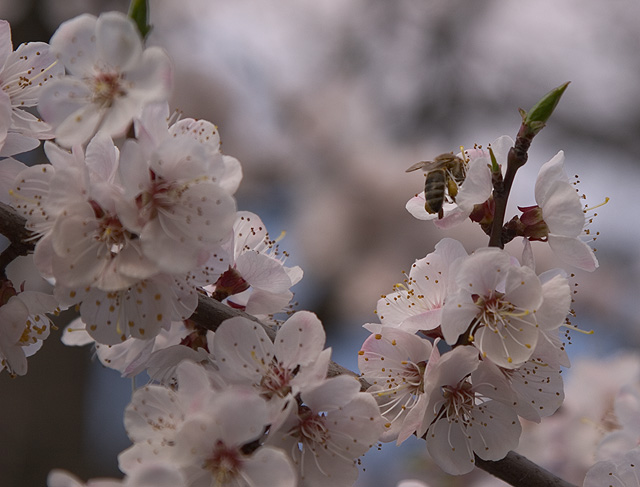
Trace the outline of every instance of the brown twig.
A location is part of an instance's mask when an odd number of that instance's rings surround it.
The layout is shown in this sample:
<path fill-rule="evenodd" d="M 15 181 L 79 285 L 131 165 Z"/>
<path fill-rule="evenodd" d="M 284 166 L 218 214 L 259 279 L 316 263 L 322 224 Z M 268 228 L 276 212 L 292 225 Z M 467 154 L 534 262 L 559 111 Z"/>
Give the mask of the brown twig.
<path fill-rule="evenodd" d="M 549 472 L 523 456 L 511 450 L 504 459 L 497 461 L 489 461 L 483 460 L 476 456 L 475 461 L 477 467 L 482 469 L 509 484 L 518 487 L 577 487 L 573 484 L 569 483 Z"/>

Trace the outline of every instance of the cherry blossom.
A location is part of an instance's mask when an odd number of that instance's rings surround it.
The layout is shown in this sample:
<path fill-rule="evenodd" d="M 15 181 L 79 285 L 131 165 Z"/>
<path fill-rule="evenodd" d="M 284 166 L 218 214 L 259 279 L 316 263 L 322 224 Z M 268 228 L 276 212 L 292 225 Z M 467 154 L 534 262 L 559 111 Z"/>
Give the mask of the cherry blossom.
<path fill-rule="evenodd" d="M 130 474 L 144 464 L 150 462 L 165 461 L 174 455 L 176 435 L 190 415 L 198 414 L 207 408 L 219 390 L 214 385 L 204 368 L 191 362 L 185 361 L 178 367 L 177 374 L 179 387 L 177 389 L 152 384 L 136 390 L 130 403 L 125 410 L 124 420 L 125 430 L 134 444 L 119 455 L 119 467 L 123 472 Z"/>
<path fill-rule="evenodd" d="M 120 455 L 120 468 L 131 476 L 147 463 L 162 460 L 164 464 L 177 466 L 188 480 L 188 486 L 211 485 L 245 486 L 260 485 L 277 487 L 284 486 L 295 486 L 295 477 L 291 463 L 284 452 L 270 446 L 260 446 L 247 454 L 244 447 L 263 437 L 268 423 L 268 415 L 265 401 L 250 389 L 231 388 L 215 391 L 204 369 L 193 364 L 186 363 L 178 368 L 178 392 L 159 386 L 148 386 L 136 392 L 125 416 L 125 425 L 134 445 Z"/>
<path fill-rule="evenodd" d="M 383 429 L 383 421 L 375 401 L 371 395 L 359 392 L 360 383 L 352 377 L 342 375 L 328 379 L 311 389 L 301 392 L 301 405 L 289 404 L 290 415 L 277 431 L 269 434 L 269 443 L 281 447 L 290 455 L 298 471 L 301 487 L 323 487 L 327 485 L 338 487 L 347 487 L 353 485 L 359 472 L 354 461 L 366 452 L 377 440 Z"/>
<path fill-rule="evenodd" d="M 270 421 L 274 428 L 283 419 L 282 415 L 286 404 L 293 401 L 298 394 L 321 383 L 326 377 L 331 350 L 324 350 L 325 332 L 319 319 L 312 312 L 300 311 L 292 315 L 278 330 L 272 342 L 261 325 L 241 317 L 228 319 L 217 329 L 213 352 L 221 376 L 228 383 L 252 386 L 263 397 L 269 400 L 268 406 L 271 413 Z"/>
<path fill-rule="evenodd" d="M 481 384 L 487 384 L 486 391 L 483 386 L 477 389 L 489 397 L 492 393 L 491 389 L 499 385 L 504 389 L 509 389 L 513 392 L 514 408 L 518 415 L 525 419 L 539 423 L 543 417 L 550 416 L 560 407 L 564 399 L 563 381 L 561 375 L 560 365 L 555 360 L 551 344 L 545 340 L 539 340 L 532 357 L 519 367 L 515 369 L 500 368 L 490 361 L 482 361 L 474 375 L 474 380 Z"/>
<path fill-rule="evenodd" d="M 2 89 L 0 93 L 0 156 L 9 156 L 34 149 L 39 146 L 40 140 L 53 138 L 51 127 L 33 114 L 24 109 L 36 106 L 38 97 L 44 86 L 64 73 L 64 68 L 53 55 L 48 44 L 40 42 L 22 44 L 13 52 L 10 25 L 6 20 L 0 20 L 0 85 Z"/>
<path fill-rule="evenodd" d="M 263 399 L 252 392 L 228 389 L 215 396 L 210 405 L 210 412 L 187 419 L 176 436 L 176 445 L 173 461 L 186 472 L 190 480 L 190 485 L 210 485 L 248 487 L 259 485 L 269 487 L 293 487 L 297 484 L 293 466 L 290 460 L 282 450 L 269 446 L 261 446 L 250 454 L 244 452 L 243 447 L 262 437 L 268 423 L 268 415 Z"/>
<path fill-rule="evenodd" d="M 428 450 L 431 456 L 442 469 L 451 474 L 462 474 L 473 470 L 475 462 L 474 454 L 485 460 L 499 460 L 518 445 L 521 428 L 516 412 L 506 404 L 494 399 L 489 399 L 479 393 L 473 374 L 480 364 L 478 353 L 473 347 L 464 346 L 456 348 L 440 357 L 426 376 L 425 393 L 428 403 L 423 409 L 424 413 L 417 431 L 418 436 L 425 435 Z M 500 398 L 506 402 L 510 400 L 510 395 Z M 494 391 L 497 398 L 501 395 L 499 391 Z"/>
<path fill-rule="evenodd" d="M 398 291 L 386 295 L 379 300 L 377 306 L 377 314 L 383 324 L 397 327 L 409 332 L 416 332 L 420 330 L 431 330 L 440 326 L 443 306 L 448 293 L 455 289 L 455 270 L 451 268 L 457 260 L 468 255 L 460 242 L 452 239 L 443 239 L 435 247 L 435 251 L 423 258 L 415 261 L 411 268 L 408 278 L 402 283 L 395 286 Z"/>
<path fill-rule="evenodd" d="M 546 240 L 553 252 L 566 262 L 581 269 L 592 271 L 598 267 L 598 262 L 592 249 L 582 238 L 588 238 L 585 228 L 589 222 L 586 218 L 579 195 L 569 180 L 564 169 L 564 153 L 561 151 L 541 167 L 535 186 L 535 197 L 538 207 L 527 208 L 521 219 L 526 224 L 533 229 L 530 238 L 536 240 Z M 536 209 L 540 210 L 540 215 L 535 213 Z"/>
<path fill-rule="evenodd" d="M 443 312 L 442 332 L 448 344 L 454 345 L 461 334 L 469 330 L 469 339 L 484 355 L 502 368 L 517 368 L 530 358 L 537 344 L 541 329 L 545 330 L 556 329 L 562 325 L 569 310 L 570 298 L 565 280 L 565 294 L 561 293 L 556 301 L 551 298 L 538 318 L 545 296 L 542 284 L 532 269 L 512 264 L 510 256 L 504 251 L 496 248 L 484 248 L 477 251 L 461 263 L 456 278 L 459 290 L 447 299 Z M 556 280 L 549 285 L 547 294 L 552 295 Z"/>
<path fill-rule="evenodd" d="M 2 280 L 0 288 L 0 370 L 6 368 L 11 375 L 24 375 L 27 371 L 27 358 L 37 352 L 41 347 L 45 339 L 49 336 L 51 325 L 46 313 L 57 313 L 59 309 L 57 300 L 51 295 L 51 286 L 38 275 L 34 275 L 33 259 L 27 255 L 13 261 L 7 268 L 6 273 L 10 280 Z"/>
<path fill-rule="evenodd" d="M 166 139 L 157 146 L 149 146 L 130 139 L 125 142 L 120 157 L 120 169 L 125 198 L 115 207 L 120 220 L 127 229 L 139 236 L 142 252 L 166 273 L 187 273 L 206 261 L 208 251 L 221 242 L 231 231 L 235 217 L 236 205 L 232 195 L 217 182 L 226 170 L 221 158 L 213 158 L 208 147 L 189 136 Z"/>
<path fill-rule="evenodd" d="M 85 143 L 100 129 L 112 137 L 124 135 L 134 116 L 138 115 L 145 104 L 167 99 L 172 87 L 172 65 L 167 55 L 161 48 L 153 47 L 144 49 L 142 40 L 132 20 L 122 13 L 108 11 L 97 18 L 91 15 L 84 14 L 62 23 L 51 39 L 51 47 L 61 64 L 66 68 L 68 75 L 47 84 L 40 95 L 39 108 L 44 119 L 54 127 L 57 142 L 65 146 Z"/>
<path fill-rule="evenodd" d="M 587 473 L 584 482 L 583 487 L 600 487 L 605 485 L 611 487 L 640 487 L 640 481 L 640 448 L 636 448 L 627 452 L 623 456 L 607 461 L 601 461 L 595 464 Z"/>
<path fill-rule="evenodd" d="M 211 256 L 205 265 L 195 272 L 196 282 L 200 284 L 218 300 L 224 300 L 234 308 L 240 308 L 253 315 L 268 315 L 282 311 L 289 303 L 294 295 L 289 289 L 301 280 L 303 272 L 299 266 L 289 267 L 283 265 L 288 254 L 280 252 L 276 241 L 271 239 L 260 217 L 252 212 L 241 211 L 237 213 L 232 233 Z"/>
<path fill-rule="evenodd" d="M 373 333 L 364 342 L 358 356 L 358 367 L 364 379 L 373 385 L 366 390 L 377 400 L 381 413 L 385 420 L 385 430 L 379 439 L 384 442 L 396 440 L 403 425 L 405 417 L 418 402 L 420 397 L 424 392 L 424 378 L 432 347 L 430 342 L 415 335 L 399 329 L 378 325 L 370 325 L 366 327 Z"/>

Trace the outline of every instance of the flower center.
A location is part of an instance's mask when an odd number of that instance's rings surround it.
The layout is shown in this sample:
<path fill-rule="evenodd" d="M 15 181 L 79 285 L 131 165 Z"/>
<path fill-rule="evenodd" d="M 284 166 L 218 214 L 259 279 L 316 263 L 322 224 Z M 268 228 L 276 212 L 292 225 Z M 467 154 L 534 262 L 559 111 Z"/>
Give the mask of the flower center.
<path fill-rule="evenodd" d="M 326 417 L 322 414 L 316 414 L 308 406 L 300 406 L 298 415 L 300 419 L 297 431 L 297 435 L 300 442 L 307 443 L 311 442 L 323 445 L 327 443 L 330 439 L 330 435 L 328 429 L 325 424 Z"/>
<path fill-rule="evenodd" d="M 261 381 L 260 386 L 262 394 L 270 398 L 276 395 L 280 397 L 285 397 L 291 390 L 290 381 L 296 374 L 298 370 L 291 370 L 278 363 L 274 359 L 268 368 Z"/>
<path fill-rule="evenodd" d="M 529 315 L 531 311 L 518 308 L 510 302 L 504 299 L 504 294 L 496 291 L 488 296 L 473 295 L 474 302 L 480 311 L 473 323 L 470 332 L 470 341 L 473 341 L 473 336 L 477 329 L 483 326 L 488 328 L 495 333 L 504 333 L 515 326 L 510 322 L 514 319 L 521 321 L 520 318 Z"/>
<path fill-rule="evenodd" d="M 132 237 L 132 236 L 123 226 L 117 216 L 111 215 L 103 210 L 95 201 L 91 200 L 90 203 L 99 222 L 99 225 L 95 237 L 96 240 L 104 243 L 108 251 L 113 255 L 118 254 Z"/>
<path fill-rule="evenodd" d="M 123 89 L 121 81 L 121 75 L 118 73 L 106 73 L 102 72 L 93 78 L 93 101 L 103 107 L 107 108 L 111 107 L 115 99 L 126 95 L 126 91 Z"/>
<path fill-rule="evenodd" d="M 203 468 L 210 471 L 215 479 L 215 485 L 225 485 L 238 475 L 238 472 L 242 464 L 242 457 L 239 451 L 233 448 L 229 448 L 220 440 L 218 440 L 210 457 L 205 460 Z"/>
<path fill-rule="evenodd" d="M 471 418 L 471 412 L 475 405 L 475 394 L 472 389 L 472 385 L 466 380 L 454 386 L 448 385 L 442 387 L 442 391 L 445 403 L 443 409 L 443 413 L 449 421 L 457 419 L 462 419 L 466 424 Z"/>

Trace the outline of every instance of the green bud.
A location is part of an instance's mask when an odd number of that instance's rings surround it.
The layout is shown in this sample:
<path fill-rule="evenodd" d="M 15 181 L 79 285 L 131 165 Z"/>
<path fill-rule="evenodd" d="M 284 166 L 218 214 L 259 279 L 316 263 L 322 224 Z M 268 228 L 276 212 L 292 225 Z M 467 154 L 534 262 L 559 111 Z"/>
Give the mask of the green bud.
<path fill-rule="evenodd" d="M 498 164 L 495 156 L 491 147 L 488 148 L 489 152 L 491 161 L 491 172 L 494 173 L 500 173 L 501 171 L 500 165 Z"/>
<path fill-rule="evenodd" d="M 545 95 L 526 113 L 522 110 L 520 110 L 521 115 L 523 118 L 523 124 L 535 135 L 543 128 L 546 122 L 550 117 L 558 103 L 560 99 L 570 82 L 567 82 L 562 85 L 550 91 Z"/>
<path fill-rule="evenodd" d="M 131 0 L 128 15 L 135 23 L 143 39 L 145 38 L 151 30 L 151 27 L 148 23 L 148 0 Z"/>

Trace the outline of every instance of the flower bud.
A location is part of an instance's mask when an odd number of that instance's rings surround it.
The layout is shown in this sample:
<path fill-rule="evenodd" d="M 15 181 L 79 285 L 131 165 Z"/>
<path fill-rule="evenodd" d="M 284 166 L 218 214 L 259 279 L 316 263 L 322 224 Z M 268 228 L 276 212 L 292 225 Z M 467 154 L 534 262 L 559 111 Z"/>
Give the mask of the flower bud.
<path fill-rule="evenodd" d="M 523 235 L 526 239 L 533 240 L 546 241 L 549 232 L 549 228 L 543 218 L 542 210 L 538 205 L 527 207 L 518 207 L 523 213 L 519 221 L 524 224 Z"/>

